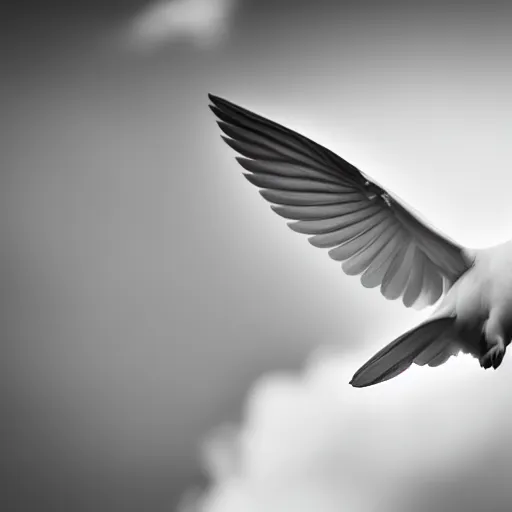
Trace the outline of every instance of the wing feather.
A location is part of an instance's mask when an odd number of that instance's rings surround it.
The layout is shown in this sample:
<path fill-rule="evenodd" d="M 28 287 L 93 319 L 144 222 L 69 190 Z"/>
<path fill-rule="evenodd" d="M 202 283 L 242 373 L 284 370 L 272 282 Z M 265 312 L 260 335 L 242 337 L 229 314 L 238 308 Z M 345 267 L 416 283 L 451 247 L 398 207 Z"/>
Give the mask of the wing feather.
<path fill-rule="evenodd" d="M 360 223 L 357 224 L 344 229 L 338 230 L 328 233 L 316 235 L 310 238 L 309 242 L 316 247 L 323 248 L 327 248 L 337 246 L 346 243 L 364 235 L 371 237 L 372 242 L 375 242 L 380 236 L 390 225 L 394 224 L 393 220 L 384 216 L 383 221 L 374 220 L 373 218 L 368 222 L 366 228 L 362 228 Z"/>
<path fill-rule="evenodd" d="M 362 229 L 368 222 L 372 222 L 378 214 L 382 213 L 380 208 L 376 207 L 357 211 L 341 216 L 331 218 L 312 220 L 305 220 L 288 224 L 291 229 L 297 232 L 307 234 L 317 234 L 326 233 L 346 228 L 354 228 L 358 226 Z"/>
<path fill-rule="evenodd" d="M 411 266 L 413 262 L 415 248 L 415 244 L 409 244 L 404 247 L 404 254 L 399 266 L 392 277 L 387 278 L 387 274 L 382 285 L 382 292 L 385 297 L 393 301 L 404 294 L 408 279 L 411 273 Z"/>
<path fill-rule="evenodd" d="M 411 270 L 405 292 L 403 296 L 403 302 L 406 307 L 411 307 L 417 300 L 421 293 L 423 281 L 423 275 L 424 257 L 421 251 L 415 246 L 414 260 L 411 264 Z"/>
<path fill-rule="evenodd" d="M 338 217 L 346 217 L 355 211 L 371 210 L 372 205 L 364 201 L 358 201 L 360 202 L 322 205 L 300 206 L 272 206 L 273 210 L 284 218 L 298 220 L 303 220 L 324 219 Z"/>
<path fill-rule="evenodd" d="M 372 245 L 382 232 L 382 224 L 387 220 L 385 216 L 381 215 L 382 220 L 377 222 L 376 224 L 369 229 L 361 233 L 342 244 L 329 251 L 329 256 L 336 261 L 343 261 L 368 249 Z"/>
<path fill-rule="evenodd" d="M 340 195 L 351 192 L 344 187 L 337 186 L 332 184 L 317 181 L 313 181 L 309 179 L 284 177 L 276 175 L 266 174 L 250 174 L 244 173 L 244 175 L 250 182 L 258 187 L 267 189 L 287 191 L 336 193 Z M 366 204 L 362 195 L 359 195 L 361 200 Z"/>
<path fill-rule="evenodd" d="M 348 275 L 358 275 L 362 273 L 371 266 L 374 261 L 378 263 L 380 255 L 386 250 L 386 246 L 392 249 L 393 245 L 388 244 L 399 230 L 399 226 L 394 223 L 383 232 L 382 232 L 376 241 L 362 253 L 357 254 L 342 264 L 343 271 Z"/>
<path fill-rule="evenodd" d="M 292 230 L 311 236 L 310 243 L 316 247 L 328 248 L 331 259 L 342 262 L 342 270 L 349 275 L 360 275 L 362 285 L 369 288 L 380 286 L 381 293 L 390 300 L 401 298 L 406 307 L 419 307 L 434 304 L 442 295 L 473 263 L 473 254 L 437 231 L 421 219 L 414 210 L 335 153 L 294 131 L 221 98 L 210 95 L 211 108 L 223 133 L 222 139 L 241 156 L 236 159 L 246 171 L 245 176 L 260 192 L 278 215 L 295 222 L 287 223 Z"/>
<path fill-rule="evenodd" d="M 260 190 L 260 194 L 269 202 L 279 205 L 299 206 L 347 203 L 360 199 L 360 195 L 356 194 L 339 194 L 316 192 L 303 192 L 269 189 L 265 190 Z"/>
<path fill-rule="evenodd" d="M 236 157 L 236 159 L 247 171 L 257 174 L 264 174 L 277 175 L 283 177 L 308 179 L 323 184 L 327 187 L 331 186 L 334 191 L 346 190 L 347 192 L 355 190 L 353 186 L 342 185 L 336 179 L 325 174 L 303 166 L 298 164 L 276 160 L 257 160 L 241 157 Z"/>
<path fill-rule="evenodd" d="M 374 259 L 362 275 L 361 282 L 365 287 L 372 288 L 381 285 L 385 276 L 397 253 L 401 250 L 403 243 L 405 243 L 405 235 L 399 230 L 389 241 L 386 246 Z"/>
<path fill-rule="evenodd" d="M 239 140 L 232 139 L 228 137 L 221 136 L 224 141 L 233 149 L 242 155 L 247 158 L 256 159 L 262 162 L 267 161 L 267 160 L 272 161 L 279 162 L 280 160 L 278 156 L 273 152 L 267 149 Z"/>

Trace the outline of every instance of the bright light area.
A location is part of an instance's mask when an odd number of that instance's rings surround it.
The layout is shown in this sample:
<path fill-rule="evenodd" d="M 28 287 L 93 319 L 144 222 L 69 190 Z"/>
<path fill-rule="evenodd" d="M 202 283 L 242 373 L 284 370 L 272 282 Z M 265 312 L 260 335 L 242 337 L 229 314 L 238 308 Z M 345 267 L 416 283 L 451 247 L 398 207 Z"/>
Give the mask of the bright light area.
<path fill-rule="evenodd" d="M 293 510 L 303 512 L 349 510 L 353 512 L 364 512 L 372 510 L 392 511 L 397 499 L 407 497 L 403 493 L 423 477 L 449 478 L 450 473 L 478 456 L 487 446 L 481 439 L 490 438 L 500 409 L 496 402 L 488 399 L 490 393 L 502 393 L 498 373 L 493 372 L 493 379 L 485 378 L 492 372 L 482 372 L 476 360 L 462 354 L 439 368 L 413 367 L 401 376 L 372 388 L 354 389 L 348 385 L 351 375 L 362 362 L 360 353 L 349 357 L 321 351 L 313 357 L 301 375 L 279 373 L 262 378 L 255 384 L 246 402 L 244 420 L 241 426 L 225 426 L 203 444 L 203 461 L 212 485 L 204 494 L 188 495 L 180 512 L 198 511 L 205 512 L 272 511 Z"/>
<path fill-rule="evenodd" d="M 140 49 L 152 48 L 173 41 L 182 39 L 187 40 L 200 47 L 210 47 L 219 44 L 227 34 L 235 0 L 165 0 L 150 5 L 136 16 L 130 29 L 129 39 L 133 46 Z"/>

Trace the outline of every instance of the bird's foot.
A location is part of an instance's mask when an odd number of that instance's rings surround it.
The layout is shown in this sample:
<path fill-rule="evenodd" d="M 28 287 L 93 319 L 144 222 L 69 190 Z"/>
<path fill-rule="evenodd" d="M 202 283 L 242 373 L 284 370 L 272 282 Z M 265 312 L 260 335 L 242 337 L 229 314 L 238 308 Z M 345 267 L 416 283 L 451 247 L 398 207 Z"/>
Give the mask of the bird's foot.
<path fill-rule="evenodd" d="M 505 354 L 506 348 L 504 343 L 502 340 L 498 340 L 495 344 L 491 345 L 490 347 L 484 355 L 479 358 L 480 366 L 486 369 L 493 367 L 495 370 L 499 367 L 502 361 Z"/>

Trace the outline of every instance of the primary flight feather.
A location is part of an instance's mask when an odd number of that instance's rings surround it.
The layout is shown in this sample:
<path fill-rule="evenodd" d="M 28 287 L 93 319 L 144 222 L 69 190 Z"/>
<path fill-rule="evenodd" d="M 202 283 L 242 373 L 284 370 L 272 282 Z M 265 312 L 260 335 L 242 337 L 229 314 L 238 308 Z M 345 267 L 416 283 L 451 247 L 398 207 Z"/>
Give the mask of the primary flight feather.
<path fill-rule="evenodd" d="M 328 149 L 289 129 L 210 93 L 211 108 L 217 118 L 227 144 L 240 154 L 237 160 L 246 171 L 245 177 L 257 187 L 276 213 L 292 222 L 287 223 L 292 230 L 310 236 L 309 241 L 314 247 L 329 248 L 329 257 L 342 262 L 342 270 L 349 275 L 359 275 L 364 287 L 378 287 L 386 299 L 401 299 L 405 306 L 419 308 L 434 304 L 443 297 L 440 305 L 430 319 L 404 334 L 385 347 L 356 372 L 350 384 L 357 387 L 369 386 L 389 379 L 403 372 L 413 363 L 437 366 L 462 350 L 477 357 L 484 368 L 499 367 L 512 334 L 512 246 L 508 243 L 485 250 L 475 251 L 462 247 L 430 226 L 400 200 L 351 164 Z M 499 272 L 505 268 L 511 276 L 507 281 Z"/>

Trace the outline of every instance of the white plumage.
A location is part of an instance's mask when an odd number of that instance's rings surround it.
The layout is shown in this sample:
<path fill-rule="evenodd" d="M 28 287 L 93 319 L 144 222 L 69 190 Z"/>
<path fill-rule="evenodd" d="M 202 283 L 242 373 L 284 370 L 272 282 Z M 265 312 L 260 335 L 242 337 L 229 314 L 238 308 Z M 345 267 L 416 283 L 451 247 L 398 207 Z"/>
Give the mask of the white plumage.
<path fill-rule="evenodd" d="M 444 363 L 449 357 L 463 351 L 479 358 L 482 368 L 499 367 L 512 334 L 512 241 L 485 250 L 470 250 L 462 247 L 427 224 L 403 202 L 339 156 L 300 134 L 218 97 L 210 95 L 211 109 L 219 119 L 218 124 L 227 137 L 223 139 L 241 155 L 237 160 L 247 172 L 244 176 L 257 187 L 276 213 L 292 221 L 288 224 L 294 231 L 308 235 L 311 245 L 329 249 L 330 258 L 342 262 L 342 270 L 349 275 L 359 275 L 364 287 L 379 287 L 386 299 L 401 299 L 406 307 L 423 307 L 441 301 L 431 318 L 398 338 L 382 349 L 357 371 L 350 383 L 356 387 L 369 386 L 392 378 L 406 370 L 413 363 L 434 366 Z"/>

